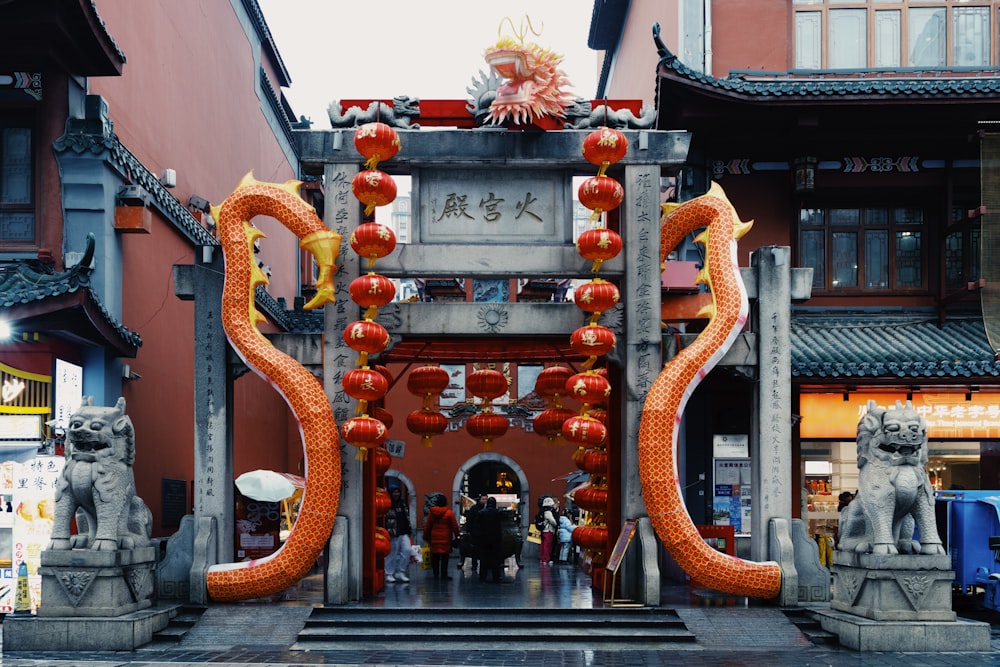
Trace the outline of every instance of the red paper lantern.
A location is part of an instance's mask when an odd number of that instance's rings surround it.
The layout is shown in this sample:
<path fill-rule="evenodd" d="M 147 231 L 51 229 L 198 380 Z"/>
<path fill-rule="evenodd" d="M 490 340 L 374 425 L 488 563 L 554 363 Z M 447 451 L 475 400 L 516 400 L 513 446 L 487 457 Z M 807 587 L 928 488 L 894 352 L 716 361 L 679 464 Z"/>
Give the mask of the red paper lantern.
<path fill-rule="evenodd" d="M 383 488 L 380 487 L 375 490 L 374 507 L 375 513 L 377 517 L 381 517 L 385 515 L 392 506 L 392 500 L 388 492 Z"/>
<path fill-rule="evenodd" d="M 616 209 L 622 202 L 624 198 L 624 191 L 619 181 L 604 175 L 587 178 L 578 189 L 578 197 L 581 204 L 592 211 L 610 211 Z"/>
<path fill-rule="evenodd" d="M 352 180 L 352 191 L 357 199 L 365 205 L 365 214 L 370 215 L 376 207 L 389 204 L 396 198 L 397 192 L 396 183 L 389 174 L 375 169 L 367 169 L 357 173 Z"/>
<path fill-rule="evenodd" d="M 585 405 L 597 405 L 605 402 L 610 395 L 611 387 L 607 378 L 592 371 L 588 371 L 573 376 L 566 382 L 566 393 Z"/>
<path fill-rule="evenodd" d="M 343 336 L 345 342 L 355 351 L 360 353 L 375 354 L 381 352 L 388 347 L 390 340 L 388 332 L 381 324 L 368 320 L 359 320 L 348 325 L 345 329 Z"/>
<path fill-rule="evenodd" d="M 602 227 L 585 230 L 576 240 L 576 249 L 583 258 L 592 261 L 606 261 L 614 258 L 621 252 L 623 245 L 622 238 L 616 231 Z"/>
<path fill-rule="evenodd" d="M 508 389 L 507 379 L 500 371 L 489 369 L 473 371 L 467 378 L 466 384 L 469 390 L 473 395 L 487 400 L 491 400 L 503 395 Z"/>
<path fill-rule="evenodd" d="M 363 461 L 367 456 L 368 449 L 378 447 L 385 442 L 387 435 L 387 430 L 382 422 L 367 415 L 363 415 L 346 420 L 341 426 L 341 435 L 346 442 L 360 449 L 356 458 Z"/>
<path fill-rule="evenodd" d="M 621 160 L 627 154 L 628 144 L 626 136 L 619 130 L 607 127 L 601 127 L 588 134 L 583 143 L 582 152 L 585 159 L 590 163 L 604 168 Z"/>
<path fill-rule="evenodd" d="M 396 293 L 395 284 L 388 278 L 376 273 L 369 273 L 355 279 L 350 283 L 349 290 L 351 300 L 365 308 L 385 306 L 392 301 Z"/>
<path fill-rule="evenodd" d="M 447 428 L 449 421 L 447 417 L 440 412 L 433 410 L 417 410 L 410 413 L 406 418 L 406 422 L 408 430 L 416 435 L 421 436 L 421 444 L 429 448 L 432 444 L 431 437 L 442 434 Z"/>
<path fill-rule="evenodd" d="M 400 148 L 400 138 L 395 129 L 388 125 L 380 122 L 362 124 L 356 131 L 354 137 L 354 144 L 359 153 L 367 159 L 365 166 L 369 169 L 374 169 L 380 161 L 389 160 L 397 154 Z"/>
<path fill-rule="evenodd" d="M 575 411 L 564 408 L 557 408 L 553 407 L 542 411 L 533 419 L 533 430 L 540 435 L 544 436 L 549 442 L 553 442 L 562 436 L 562 426 L 565 421 L 570 418 L 576 416 Z"/>
<path fill-rule="evenodd" d="M 482 412 L 471 416 L 466 424 L 466 429 L 469 434 L 483 441 L 485 450 L 490 449 L 493 440 L 502 436 L 508 431 L 508 424 L 507 420 L 504 416 L 490 412 Z"/>
<path fill-rule="evenodd" d="M 380 223 L 366 222 L 357 226 L 350 236 L 350 246 L 360 257 L 367 258 L 370 264 L 379 258 L 385 257 L 392 253 L 396 245 L 396 237 L 391 228 Z"/>
<path fill-rule="evenodd" d="M 608 411 L 604 409 L 600 408 L 590 408 L 586 414 L 591 417 L 598 420 L 606 426 L 608 425 Z"/>
<path fill-rule="evenodd" d="M 597 420 L 584 416 L 574 416 L 565 421 L 561 427 L 562 435 L 567 441 L 586 446 L 595 446 L 603 444 L 607 438 L 607 427 Z"/>
<path fill-rule="evenodd" d="M 449 371 L 437 366 L 422 366 L 412 370 L 407 379 L 407 388 L 410 393 L 420 397 L 427 397 L 441 394 L 447 387 L 450 381 Z"/>
<path fill-rule="evenodd" d="M 394 419 L 391 412 L 381 406 L 377 406 L 371 409 L 370 414 L 373 418 L 377 419 L 383 423 L 387 429 L 391 429 L 394 422 Z"/>
<path fill-rule="evenodd" d="M 384 447 L 377 447 L 372 449 L 373 459 L 373 463 L 377 477 L 383 475 L 391 467 L 392 457 Z"/>
<path fill-rule="evenodd" d="M 593 486 L 587 486 L 577 490 L 573 494 L 574 503 L 584 510 L 596 513 L 603 513 L 607 511 L 608 503 L 608 492 L 606 488 Z"/>
<path fill-rule="evenodd" d="M 350 396 L 360 401 L 373 401 L 378 400 L 384 396 L 388 390 L 388 382 L 382 374 L 369 368 L 361 368 L 347 371 L 344 375 L 342 385 L 345 392 Z"/>
<path fill-rule="evenodd" d="M 570 344 L 572 349 L 579 354 L 590 357 L 596 357 L 606 355 L 614 349 L 616 342 L 616 336 L 610 328 L 595 324 L 590 324 L 575 330 L 571 337 Z"/>
<path fill-rule="evenodd" d="M 574 300 L 577 306 L 582 310 L 593 313 L 600 313 L 611 309 L 619 302 L 620 296 L 618 287 L 612 283 L 597 278 L 578 287 L 574 294 Z"/>
<path fill-rule="evenodd" d="M 536 379 L 535 388 L 535 392 L 544 398 L 550 399 L 565 394 L 565 382 L 574 374 L 571 368 L 560 366 L 555 366 L 546 368 L 540 372 Z"/>
<path fill-rule="evenodd" d="M 382 527 L 378 526 L 375 528 L 374 539 L 374 550 L 377 557 L 384 558 L 388 556 L 391 551 L 391 539 L 387 530 Z"/>
<path fill-rule="evenodd" d="M 580 547 L 594 551 L 606 551 L 608 542 L 608 531 L 606 526 L 580 526 L 573 531 L 572 536 L 573 543 Z"/>
<path fill-rule="evenodd" d="M 607 451 L 603 449 L 591 449 L 584 452 L 581 469 L 593 475 L 605 476 L 607 474 L 609 461 Z"/>

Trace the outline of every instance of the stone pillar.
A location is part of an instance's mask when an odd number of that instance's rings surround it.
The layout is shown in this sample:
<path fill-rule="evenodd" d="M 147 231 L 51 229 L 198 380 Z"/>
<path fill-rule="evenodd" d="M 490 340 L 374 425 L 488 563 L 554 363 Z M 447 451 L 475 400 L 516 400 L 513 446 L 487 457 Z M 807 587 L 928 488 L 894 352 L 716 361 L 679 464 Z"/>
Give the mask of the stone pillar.
<path fill-rule="evenodd" d="M 234 517 L 235 505 L 232 427 L 232 371 L 228 362 L 229 344 L 223 329 L 221 315 L 222 292 L 224 279 L 224 260 L 221 248 L 206 246 L 198 250 L 196 263 L 191 267 L 192 276 L 191 287 L 195 304 L 195 363 L 194 414 L 195 418 L 194 489 L 195 543 L 205 545 L 203 550 L 196 549 L 191 571 L 190 596 L 192 602 L 202 604 L 209 602 L 205 574 L 209 566 L 222 562 L 231 562 L 234 557 Z"/>
<path fill-rule="evenodd" d="M 323 383 L 338 426 L 353 415 L 356 402 L 342 390 L 341 377 L 356 365 L 357 353 L 348 346 L 343 337 L 346 327 L 361 317 L 361 308 L 350 299 L 349 283 L 360 274 L 360 264 L 363 260 L 350 248 L 349 241 L 352 232 L 361 222 L 361 206 L 352 193 L 351 182 L 358 170 L 358 161 L 325 164 L 325 207 L 324 220 L 328 228 L 340 233 L 343 238 L 335 280 L 336 303 L 325 305 L 325 323 Z M 362 522 L 363 518 L 362 495 L 362 464 L 355 459 L 355 449 L 341 441 L 342 483 L 337 523 L 346 522 L 346 526 L 334 532 L 340 537 L 328 543 L 328 585 L 324 595 L 327 604 L 341 604 L 360 599 L 362 594 Z M 342 130 L 346 143 L 353 136 L 351 130 Z"/>
<path fill-rule="evenodd" d="M 637 518 L 646 515 L 638 466 L 638 427 L 647 393 L 662 367 L 661 346 L 659 232 L 660 206 L 660 170 L 658 165 L 626 166 L 625 172 L 622 232 L 626 262 L 622 288 L 625 336 L 623 357 L 625 386 L 622 392 L 622 424 L 627 425 L 622 434 L 621 477 L 622 518 Z M 631 595 L 655 596 L 657 600 L 643 599 L 644 604 L 658 604 L 659 582 L 647 581 L 652 577 L 658 577 L 658 568 L 645 566 L 627 568 L 636 577 L 626 585 L 624 592 Z"/>
<path fill-rule="evenodd" d="M 752 483 L 751 560 L 759 561 L 771 560 L 768 548 L 768 526 L 771 519 L 790 519 L 792 502 L 791 453 L 790 313 L 791 283 L 790 251 L 788 247 L 772 246 L 758 249 L 752 254 L 751 263 L 756 270 L 758 299 L 754 326 L 759 342 L 759 372 L 756 419 L 751 439 Z"/>

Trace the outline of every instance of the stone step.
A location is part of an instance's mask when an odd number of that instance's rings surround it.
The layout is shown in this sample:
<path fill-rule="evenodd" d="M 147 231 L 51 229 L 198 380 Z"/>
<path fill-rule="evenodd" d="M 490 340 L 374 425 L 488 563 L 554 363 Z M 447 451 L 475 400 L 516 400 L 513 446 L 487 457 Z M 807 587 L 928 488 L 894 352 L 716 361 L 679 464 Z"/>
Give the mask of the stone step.
<path fill-rule="evenodd" d="M 820 622 L 812 611 L 806 608 L 785 608 L 781 610 L 808 640 L 815 645 L 830 646 L 839 645 L 839 637 L 834 633 L 824 630 Z"/>
<path fill-rule="evenodd" d="M 185 605 L 178 608 L 177 613 L 171 618 L 167 627 L 155 633 L 149 646 L 154 647 L 179 643 L 184 637 L 197 623 L 207 607 L 194 605 Z"/>
<path fill-rule="evenodd" d="M 520 647 L 535 645 L 550 648 L 562 644 L 579 646 L 581 642 L 605 648 L 615 645 L 693 644 L 697 640 L 674 611 L 659 609 L 590 609 L 542 610 L 513 608 L 495 609 L 352 609 L 321 607 L 313 610 L 299 634 L 294 648 L 305 650 L 345 648 L 355 644 L 392 642 L 394 646 L 401 645 L 417 648 L 430 642 L 480 647 L 516 642 Z"/>

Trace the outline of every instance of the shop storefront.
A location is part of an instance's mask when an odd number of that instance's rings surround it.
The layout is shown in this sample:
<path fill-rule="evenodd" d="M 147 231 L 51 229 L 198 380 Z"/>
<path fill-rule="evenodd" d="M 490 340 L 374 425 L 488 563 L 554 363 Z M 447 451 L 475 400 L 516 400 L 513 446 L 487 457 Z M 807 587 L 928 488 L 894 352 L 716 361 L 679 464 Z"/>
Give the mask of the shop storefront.
<path fill-rule="evenodd" d="M 910 399 L 914 408 L 926 419 L 928 427 L 928 456 L 927 471 L 931 482 L 937 490 L 962 489 L 981 489 L 980 460 L 983 442 L 1000 439 L 1000 393 L 970 390 L 965 392 L 897 391 L 822 393 L 804 393 L 800 395 L 800 421 L 802 517 L 808 520 L 811 534 L 836 534 L 841 493 L 856 493 L 858 486 L 857 450 L 856 442 L 857 424 L 871 400 L 885 408 Z"/>

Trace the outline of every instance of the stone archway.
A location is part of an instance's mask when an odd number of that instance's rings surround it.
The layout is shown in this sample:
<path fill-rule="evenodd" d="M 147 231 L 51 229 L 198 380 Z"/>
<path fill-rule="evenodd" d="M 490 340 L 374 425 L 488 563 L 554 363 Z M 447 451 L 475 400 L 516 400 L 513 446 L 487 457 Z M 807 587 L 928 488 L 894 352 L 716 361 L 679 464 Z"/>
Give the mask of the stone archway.
<path fill-rule="evenodd" d="M 517 477 L 520 491 L 518 500 L 520 529 L 526 532 L 530 518 L 530 508 L 527 503 L 530 496 L 530 489 L 527 476 L 521 466 L 514 460 L 504 455 L 494 452 L 481 452 L 466 460 L 458 469 L 451 485 L 452 493 L 452 506 L 456 505 L 460 500 L 462 482 L 468 472 L 481 463 L 498 462 L 510 468 Z"/>

